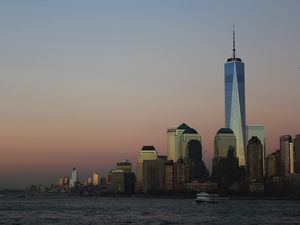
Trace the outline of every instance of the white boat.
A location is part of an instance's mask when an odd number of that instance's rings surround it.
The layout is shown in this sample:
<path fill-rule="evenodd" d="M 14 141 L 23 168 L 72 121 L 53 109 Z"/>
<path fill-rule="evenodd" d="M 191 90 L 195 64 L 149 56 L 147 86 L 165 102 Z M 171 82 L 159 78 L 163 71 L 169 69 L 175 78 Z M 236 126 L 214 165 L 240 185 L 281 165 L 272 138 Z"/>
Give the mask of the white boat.
<path fill-rule="evenodd" d="M 228 200 L 229 199 L 225 197 L 221 197 L 217 194 L 209 194 L 205 192 L 199 192 L 201 193 L 197 193 L 197 196 L 195 200 L 196 203 L 208 202 L 209 203 L 219 203 L 224 202 Z"/>

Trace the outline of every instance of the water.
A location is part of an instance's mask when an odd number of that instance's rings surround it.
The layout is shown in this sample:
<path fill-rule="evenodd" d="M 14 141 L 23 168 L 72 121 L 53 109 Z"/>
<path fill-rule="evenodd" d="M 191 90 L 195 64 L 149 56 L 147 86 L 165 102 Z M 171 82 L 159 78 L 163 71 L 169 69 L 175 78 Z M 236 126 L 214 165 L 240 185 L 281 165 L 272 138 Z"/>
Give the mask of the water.
<path fill-rule="evenodd" d="M 117 198 L 102 197 L 98 198 L 78 197 L 59 197 L 52 196 L 48 197 L 28 197 L 24 198 L 12 197 L 0 197 L 0 224 L 11 225 L 31 225 L 36 224 L 47 225 L 54 224 L 58 225 L 81 224 L 165 224 L 260 224 L 300 224 L 300 201 L 276 200 L 230 200 L 226 203 L 212 204 L 208 203 L 200 204 L 195 204 L 192 199 L 171 199 L 123 197 Z"/>

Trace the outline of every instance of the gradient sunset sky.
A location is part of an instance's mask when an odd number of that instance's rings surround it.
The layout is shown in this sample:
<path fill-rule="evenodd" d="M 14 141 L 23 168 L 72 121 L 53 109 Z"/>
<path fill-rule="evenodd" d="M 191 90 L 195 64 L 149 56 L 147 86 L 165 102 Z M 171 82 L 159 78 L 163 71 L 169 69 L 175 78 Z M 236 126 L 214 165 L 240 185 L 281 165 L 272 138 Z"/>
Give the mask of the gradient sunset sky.
<path fill-rule="evenodd" d="M 142 1 L 138 0 L 80 1 L 68 0 L 34 1 L 9 0 L 0 2 L 0 147 L 0 188 L 23 188 L 33 184 L 53 184 L 61 176 L 70 175 L 73 166 L 78 167 L 80 179 L 86 179 L 94 170 L 103 176 L 120 160 L 129 159 L 135 168 L 138 152 L 143 145 L 154 145 L 160 154 L 166 155 L 166 129 L 184 122 L 197 130 L 202 137 L 203 151 L 206 164 L 210 167 L 213 150 L 213 138 L 218 129 L 224 126 L 224 63 L 232 51 L 232 25 L 235 24 L 237 54 L 245 63 L 247 124 L 260 124 L 266 127 L 267 152 L 272 152 L 279 147 L 279 136 L 286 134 L 296 135 L 300 130 L 300 0 L 230 1 L 180 1 L 172 0 Z"/>

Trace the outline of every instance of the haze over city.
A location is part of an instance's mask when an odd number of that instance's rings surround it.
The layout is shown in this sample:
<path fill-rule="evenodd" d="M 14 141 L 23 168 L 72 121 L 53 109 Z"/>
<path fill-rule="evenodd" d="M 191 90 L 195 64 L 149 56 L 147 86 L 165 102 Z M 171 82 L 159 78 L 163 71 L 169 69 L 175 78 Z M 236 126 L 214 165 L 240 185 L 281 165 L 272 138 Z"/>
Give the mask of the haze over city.
<path fill-rule="evenodd" d="M 138 152 L 143 145 L 154 145 L 160 155 L 166 155 L 167 129 L 185 122 L 197 130 L 202 138 L 204 160 L 210 169 L 213 152 L 213 139 L 218 129 L 224 126 L 224 63 L 232 52 L 232 25 L 235 24 L 237 56 L 245 62 L 246 96 L 246 124 L 263 124 L 266 130 L 266 148 L 268 153 L 279 148 L 279 135 L 299 133 L 300 59 L 299 1 L 268 1 L 244 2 L 236 1 L 80 1 L 6 1 L 0 3 L 0 100 L 1 104 L 0 131 L 0 188 L 23 188 L 35 183 L 49 184 L 55 182 L 58 177 L 69 174 L 74 165 L 78 168 L 80 177 L 85 177 L 95 170 L 103 176 L 120 160 L 129 159 L 135 166 Z"/>

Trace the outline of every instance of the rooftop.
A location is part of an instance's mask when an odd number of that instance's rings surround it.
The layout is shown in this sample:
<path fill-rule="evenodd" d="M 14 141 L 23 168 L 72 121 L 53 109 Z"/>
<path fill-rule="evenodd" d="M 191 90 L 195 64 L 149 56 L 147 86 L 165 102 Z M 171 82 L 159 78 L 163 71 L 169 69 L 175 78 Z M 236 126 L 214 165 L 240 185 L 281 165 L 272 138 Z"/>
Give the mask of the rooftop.
<path fill-rule="evenodd" d="M 183 123 L 181 125 L 176 128 L 179 129 L 183 129 L 184 130 L 183 134 L 198 134 L 196 130 L 188 126 L 187 124 Z"/>
<path fill-rule="evenodd" d="M 148 146 L 143 146 L 141 150 L 146 151 L 154 150 L 155 151 L 156 150 L 154 146 L 150 145 Z"/>
<path fill-rule="evenodd" d="M 217 134 L 234 134 L 234 133 L 231 128 L 222 128 L 218 130 Z"/>

